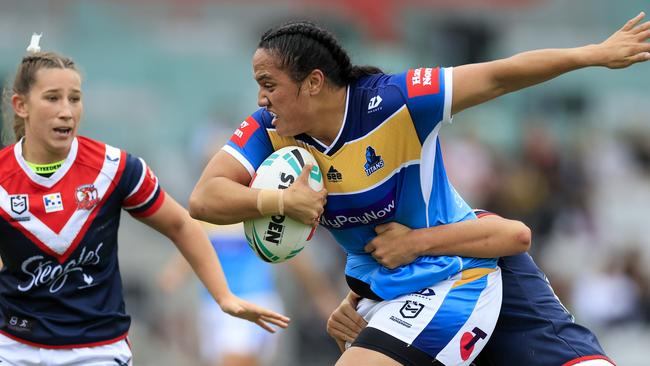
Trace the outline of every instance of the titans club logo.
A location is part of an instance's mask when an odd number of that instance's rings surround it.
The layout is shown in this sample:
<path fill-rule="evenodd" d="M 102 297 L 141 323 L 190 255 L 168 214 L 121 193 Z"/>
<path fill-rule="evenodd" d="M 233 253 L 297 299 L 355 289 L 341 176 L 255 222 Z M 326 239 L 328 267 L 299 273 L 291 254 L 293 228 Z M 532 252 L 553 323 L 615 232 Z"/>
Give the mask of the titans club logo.
<path fill-rule="evenodd" d="M 384 167 L 384 161 L 381 156 L 377 155 L 376 152 L 372 146 L 367 146 L 366 153 L 366 162 L 364 165 L 364 169 L 367 176 L 369 176 L 378 170 Z"/>

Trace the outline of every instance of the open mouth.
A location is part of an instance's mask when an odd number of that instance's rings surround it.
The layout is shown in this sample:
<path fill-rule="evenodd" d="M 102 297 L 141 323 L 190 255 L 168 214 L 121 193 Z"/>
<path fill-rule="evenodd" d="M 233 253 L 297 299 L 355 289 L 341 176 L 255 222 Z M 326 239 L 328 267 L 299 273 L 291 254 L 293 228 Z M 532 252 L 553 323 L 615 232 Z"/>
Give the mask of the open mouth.
<path fill-rule="evenodd" d="M 278 115 L 273 112 L 269 111 L 269 112 L 273 118 L 272 122 L 273 123 L 271 124 L 275 126 L 276 122 L 278 119 Z"/>
<path fill-rule="evenodd" d="M 53 129 L 56 134 L 62 136 L 70 136 L 72 132 L 72 128 L 66 127 L 59 127 Z"/>

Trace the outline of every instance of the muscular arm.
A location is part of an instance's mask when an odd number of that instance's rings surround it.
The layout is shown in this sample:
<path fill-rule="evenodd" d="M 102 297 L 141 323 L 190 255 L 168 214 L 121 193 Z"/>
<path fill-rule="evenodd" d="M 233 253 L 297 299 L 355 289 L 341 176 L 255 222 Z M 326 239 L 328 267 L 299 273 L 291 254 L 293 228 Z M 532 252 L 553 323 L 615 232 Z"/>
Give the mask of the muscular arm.
<path fill-rule="evenodd" d="M 260 216 L 256 204 L 258 190 L 248 187 L 251 177 L 245 167 L 229 154 L 221 150 L 212 158 L 204 170 L 190 197 L 189 204 L 191 217 L 216 224 L 231 224 Z"/>
<path fill-rule="evenodd" d="M 365 251 L 371 254 L 380 263 L 389 268 L 394 268 L 411 262 L 419 256 L 428 255 L 454 255 L 483 258 L 490 258 L 518 254 L 528 250 L 531 242 L 531 233 L 529 228 L 520 221 L 506 219 L 495 215 L 487 215 L 480 219 L 420 229 L 412 229 L 397 223 L 393 222 L 377 226 L 375 230 L 378 235 L 366 245 Z"/>
<path fill-rule="evenodd" d="M 567 49 L 547 49 L 524 52 L 508 58 L 494 61 L 460 66 L 453 69 L 453 90 L 452 113 L 456 113 L 508 93 L 541 83 L 573 70 L 591 66 L 604 66 L 610 68 L 623 68 L 638 62 L 650 60 L 650 44 L 646 43 L 650 35 L 650 22 L 637 25 L 646 14 L 642 13 L 629 21 L 619 30 L 602 43 Z"/>
<path fill-rule="evenodd" d="M 242 164 L 229 154 L 221 149 L 208 164 L 191 194 L 189 203 L 191 216 L 197 219 L 217 224 L 231 224 L 262 216 L 257 209 L 257 201 L 258 189 L 247 187 L 252 178 Z M 312 166 L 307 164 L 298 178 L 284 193 L 284 208 L 286 215 L 306 224 L 313 224 L 318 217 L 322 214 L 327 192 L 324 189 L 318 192 L 311 189 L 307 182 Z"/>

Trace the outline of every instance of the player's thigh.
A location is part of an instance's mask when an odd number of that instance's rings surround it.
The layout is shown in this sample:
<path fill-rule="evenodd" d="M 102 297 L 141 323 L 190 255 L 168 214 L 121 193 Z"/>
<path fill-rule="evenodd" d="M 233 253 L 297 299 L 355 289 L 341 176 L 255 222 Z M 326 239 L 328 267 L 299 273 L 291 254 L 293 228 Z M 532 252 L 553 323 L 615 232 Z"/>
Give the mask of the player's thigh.
<path fill-rule="evenodd" d="M 391 300 L 378 302 L 366 299 L 361 300 L 357 310 L 368 322 L 368 327 L 363 330 L 352 345 L 375 351 L 406 365 L 432 364 L 469 365 L 484 347 L 493 332 L 499 313 L 501 302 L 501 285 L 500 272 L 497 267 L 493 272 L 470 281 L 454 279 L 442 282 L 414 293 Z"/>
<path fill-rule="evenodd" d="M 365 348 L 355 347 L 349 347 L 342 355 L 337 362 L 335 366 L 401 366 L 402 364 L 382 353 Z"/>

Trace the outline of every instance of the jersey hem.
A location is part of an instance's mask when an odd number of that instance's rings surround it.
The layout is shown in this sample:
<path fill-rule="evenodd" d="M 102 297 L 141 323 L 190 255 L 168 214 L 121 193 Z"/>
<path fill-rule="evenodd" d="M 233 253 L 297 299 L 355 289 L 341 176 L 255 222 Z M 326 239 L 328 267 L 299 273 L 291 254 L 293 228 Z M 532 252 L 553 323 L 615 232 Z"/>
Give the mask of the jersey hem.
<path fill-rule="evenodd" d="M 124 339 L 128 336 L 128 332 L 125 333 L 117 337 L 108 340 L 88 343 L 73 344 L 61 345 L 51 345 L 43 344 L 22 339 L 14 335 L 10 334 L 5 331 L 0 330 L 0 334 L 1 334 L 19 343 L 34 347 L 49 349 L 62 349 L 85 348 L 102 346 L 118 342 Z"/>
<path fill-rule="evenodd" d="M 590 356 L 585 356 L 574 359 L 568 362 L 563 364 L 562 366 L 570 366 L 578 364 L 581 362 L 592 360 L 604 360 L 609 362 L 613 365 L 616 365 L 612 360 L 605 356 L 601 355 L 592 355 Z"/>

